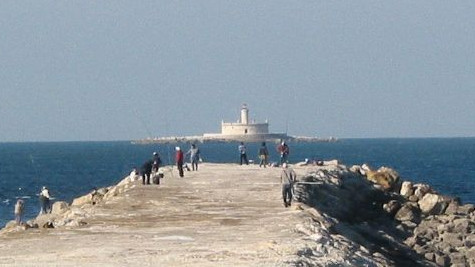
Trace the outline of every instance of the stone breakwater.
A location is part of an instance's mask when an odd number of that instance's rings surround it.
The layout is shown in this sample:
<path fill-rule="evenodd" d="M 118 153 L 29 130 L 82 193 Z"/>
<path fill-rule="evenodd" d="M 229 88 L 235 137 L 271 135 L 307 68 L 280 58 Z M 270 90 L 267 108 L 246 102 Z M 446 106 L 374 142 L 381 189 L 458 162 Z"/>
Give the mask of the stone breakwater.
<path fill-rule="evenodd" d="M 338 164 L 337 167 L 329 169 L 322 168 L 315 171 L 303 179 L 304 183 L 298 184 L 296 188 L 297 198 L 303 203 L 315 208 L 316 213 L 314 218 L 321 226 L 318 231 L 326 230 L 330 234 L 338 234 L 344 236 L 368 250 L 390 261 L 392 265 L 403 266 L 475 266 L 475 213 L 473 204 L 462 205 L 457 198 L 438 194 L 427 184 L 414 184 L 409 181 L 403 181 L 395 170 L 383 167 L 373 171 L 368 165 L 346 167 Z M 311 255 L 308 262 L 312 261 Z"/>
<path fill-rule="evenodd" d="M 186 172 L 184 180 L 167 171 L 161 185 L 144 186 L 126 176 L 118 185 L 99 189 L 76 199 L 71 203 L 55 202 L 51 214 L 41 215 L 21 226 L 11 222 L 0 232 L 1 248 L 0 264 L 11 265 L 51 264 L 60 265 L 102 265 L 109 266 L 124 265 L 211 266 L 231 264 L 239 266 L 475 266 L 475 215 L 472 203 L 463 205 L 455 198 L 439 194 L 427 185 L 404 181 L 395 170 L 384 167 L 374 170 L 367 165 L 347 167 L 335 160 L 323 162 L 322 166 L 301 163 L 293 166 L 299 177 L 299 182 L 294 185 L 296 202 L 289 209 L 282 206 L 279 178 L 280 168 L 260 168 L 254 165 L 242 166 L 231 164 L 203 164 L 199 172 Z M 41 242 L 42 246 L 24 246 L 30 242 Z"/>

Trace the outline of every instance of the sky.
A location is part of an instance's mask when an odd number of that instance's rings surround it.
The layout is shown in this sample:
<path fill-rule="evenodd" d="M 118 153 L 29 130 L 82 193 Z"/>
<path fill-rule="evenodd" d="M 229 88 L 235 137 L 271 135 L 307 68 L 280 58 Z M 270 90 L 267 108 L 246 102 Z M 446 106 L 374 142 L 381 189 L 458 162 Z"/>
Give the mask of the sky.
<path fill-rule="evenodd" d="M 227 1 L 223 0 L 209 1 L 4 1 L 0 2 L 0 142 L 47 141 L 88 141 L 133 140 L 153 136 L 181 136 L 220 132 L 221 121 L 234 122 L 238 120 L 240 107 L 244 102 L 249 106 L 251 118 L 258 122 L 269 121 L 271 132 L 287 132 L 291 135 L 348 138 L 422 137 L 475 137 L 475 1 Z"/>

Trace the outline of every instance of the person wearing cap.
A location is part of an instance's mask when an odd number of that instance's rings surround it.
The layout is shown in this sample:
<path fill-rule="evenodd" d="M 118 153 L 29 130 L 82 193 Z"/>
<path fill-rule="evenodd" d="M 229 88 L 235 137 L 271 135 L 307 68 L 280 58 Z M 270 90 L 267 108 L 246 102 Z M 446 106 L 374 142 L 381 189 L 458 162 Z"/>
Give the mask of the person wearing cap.
<path fill-rule="evenodd" d="M 45 186 L 43 186 L 41 191 L 39 195 L 40 203 L 41 207 L 40 208 L 40 214 L 49 213 L 51 212 L 50 199 L 50 194 L 48 188 Z"/>
<path fill-rule="evenodd" d="M 291 206 L 292 196 L 292 187 L 294 182 L 296 182 L 297 175 L 293 169 L 288 167 L 288 164 L 284 162 L 282 165 L 281 179 L 282 189 L 282 194 L 283 198 L 284 206 L 287 207 Z"/>
<path fill-rule="evenodd" d="M 175 148 L 176 152 L 176 157 L 175 155 L 176 162 L 180 177 L 184 177 L 183 166 L 184 161 L 184 157 L 183 152 L 182 152 L 180 147 L 178 146 Z"/>
<path fill-rule="evenodd" d="M 21 225 L 22 221 L 22 216 L 24 208 L 24 201 L 22 199 L 18 199 L 15 205 L 14 210 L 15 220 L 17 224 L 17 225 Z"/>
<path fill-rule="evenodd" d="M 279 151 L 280 157 L 280 164 L 283 164 L 284 162 L 288 162 L 289 148 L 285 141 L 282 141 L 277 148 L 278 153 Z"/>

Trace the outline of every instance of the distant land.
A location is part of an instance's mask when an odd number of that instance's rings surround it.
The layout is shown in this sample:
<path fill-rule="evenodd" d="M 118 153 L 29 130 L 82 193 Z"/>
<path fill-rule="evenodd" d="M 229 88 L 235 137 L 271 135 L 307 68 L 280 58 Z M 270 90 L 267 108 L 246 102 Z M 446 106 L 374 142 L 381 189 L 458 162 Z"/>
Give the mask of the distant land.
<path fill-rule="evenodd" d="M 259 123 L 249 120 L 249 110 L 246 104 L 241 105 L 240 117 L 237 122 L 226 122 L 222 121 L 221 126 L 221 133 L 206 133 L 201 136 L 183 136 L 161 137 L 150 137 L 143 139 L 134 141 L 132 142 L 138 144 L 161 143 L 192 142 L 233 142 L 238 141 L 253 142 L 260 142 L 264 141 L 271 142 L 289 141 L 298 142 L 333 142 L 338 140 L 333 137 L 326 138 L 301 136 L 290 136 L 285 133 L 269 133 L 269 124 L 267 120 L 263 123 Z"/>

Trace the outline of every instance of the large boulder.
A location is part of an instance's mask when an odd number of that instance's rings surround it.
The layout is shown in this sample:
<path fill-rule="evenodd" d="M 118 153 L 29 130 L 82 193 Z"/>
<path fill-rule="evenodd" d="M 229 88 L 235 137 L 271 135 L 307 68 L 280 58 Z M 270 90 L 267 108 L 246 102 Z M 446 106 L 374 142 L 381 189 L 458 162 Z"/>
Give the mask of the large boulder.
<path fill-rule="evenodd" d="M 421 200 L 418 201 L 418 204 L 422 212 L 423 213 L 427 215 L 435 215 L 442 214 L 450 203 L 450 200 L 446 197 L 431 193 L 426 193 Z"/>
<path fill-rule="evenodd" d="M 410 221 L 416 223 L 420 222 L 420 211 L 416 206 L 409 202 L 406 202 L 396 213 L 394 218 L 399 221 L 403 222 L 404 221 Z"/>
<path fill-rule="evenodd" d="M 426 193 L 432 192 L 432 190 L 429 185 L 423 184 L 415 184 L 414 187 L 415 187 L 415 191 L 414 194 L 418 199 L 422 199 Z"/>
<path fill-rule="evenodd" d="M 406 181 L 404 181 L 401 186 L 400 195 L 404 196 L 405 198 L 409 198 L 410 196 L 414 194 L 414 190 L 412 182 Z"/>
<path fill-rule="evenodd" d="M 53 206 L 52 204 L 52 209 L 51 213 L 54 214 L 62 214 L 69 210 L 69 204 L 63 201 L 56 201 L 58 202 L 54 202 Z"/>
<path fill-rule="evenodd" d="M 93 200 L 93 194 L 89 193 L 89 194 L 82 196 L 78 198 L 74 199 L 71 205 L 72 206 L 83 206 L 87 204 L 92 204 Z"/>
<path fill-rule="evenodd" d="M 367 180 L 368 180 L 375 184 L 379 185 L 386 191 L 388 191 L 394 188 L 397 184 L 399 180 L 399 174 L 395 171 L 392 169 L 386 167 L 382 167 L 377 171 L 367 170 L 366 173 Z"/>
<path fill-rule="evenodd" d="M 401 203 L 396 200 L 392 200 L 387 203 L 383 205 L 383 208 L 389 215 L 394 216 L 401 207 Z"/>

